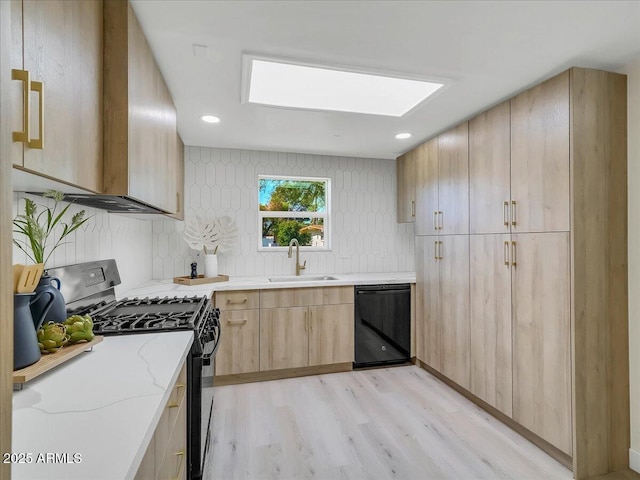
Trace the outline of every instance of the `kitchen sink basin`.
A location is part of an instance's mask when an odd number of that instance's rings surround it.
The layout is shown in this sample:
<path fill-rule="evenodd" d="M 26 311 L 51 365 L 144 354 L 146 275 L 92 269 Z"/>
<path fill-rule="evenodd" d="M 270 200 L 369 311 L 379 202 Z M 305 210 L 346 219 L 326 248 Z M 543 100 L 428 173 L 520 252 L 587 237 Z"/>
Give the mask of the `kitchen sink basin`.
<path fill-rule="evenodd" d="M 308 275 L 306 276 L 290 276 L 276 277 L 272 277 L 268 279 L 271 282 L 307 282 L 324 281 L 337 280 L 337 277 L 323 275 L 321 276 L 312 276 Z"/>

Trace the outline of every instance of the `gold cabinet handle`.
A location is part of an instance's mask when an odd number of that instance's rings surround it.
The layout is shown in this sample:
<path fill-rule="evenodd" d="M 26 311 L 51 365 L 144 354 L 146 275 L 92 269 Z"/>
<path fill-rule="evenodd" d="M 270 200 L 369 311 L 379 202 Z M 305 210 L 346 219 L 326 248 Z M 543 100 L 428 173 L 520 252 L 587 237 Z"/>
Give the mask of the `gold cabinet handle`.
<path fill-rule="evenodd" d="M 438 259 L 441 260 L 443 259 L 442 253 L 442 249 L 443 243 L 442 241 L 438 241 Z"/>
<path fill-rule="evenodd" d="M 231 326 L 236 325 L 243 325 L 247 323 L 247 319 L 239 319 L 235 320 L 227 320 L 227 324 Z"/>
<path fill-rule="evenodd" d="M 179 407 L 186 393 L 186 385 L 182 383 L 178 383 L 174 386 L 176 390 L 182 389 L 183 393 L 179 400 L 176 402 L 167 404 L 167 408 L 175 408 Z"/>
<path fill-rule="evenodd" d="M 30 110 L 30 92 L 31 88 L 30 75 L 29 71 L 26 70 L 12 69 L 12 80 L 17 80 L 23 82 L 23 131 L 14 131 L 12 134 L 12 138 L 13 142 L 21 142 L 28 144 L 30 140 L 29 135 L 29 128 L 30 120 L 29 122 Z"/>
<path fill-rule="evenodd" d="M 516 226 L 516 201 L 512 201 L 511 204 L 511 224 L 512 226 Z"/>
<path fill-rule="evenodd" d="M 171 479 L 173 480 L 178 480 L 182 477 L 182 473 L 184 468 L 185 462 L 185 458 L 186 454 L 185 450 L 181 450 L 177 452 L 176 451 L 175 455 L 181 457 L 181 459 L 176 476 Z"/>
<path fill-rule="evenodd" d="M 512 241 L 512 266 L 515 267 L 516 267 L 516 246 L 516 242 L 514 241 Z"/>
<path fill-rule="evenodd" d="M 503 253 L 504 257 L 504 264 L 508 269 L 510 265 L 510 263 L 508 258 L 509 256 L 509 243 L 508 241 L 504 241 L 504 249 Z"/>
<path fill-rule="evenodd" d="M 242 299 L 238 300 L 233 300 L 232 298 L 228 298 L 227 300 L 227 304 L 243 304 L 247 302 L 248 301 L 247 297 L 243 297 Z"/>
<path fill-rule="evenodd" d="M 437 217 L 438 213 L 437 211 L 434 211 L 434 231 L 437 231 L 438 229 L 438 221 Z"/>
<path fill-rule="evenodd" d="M 509 220 L 508 215 L 509 217 L 508 209 L 509 211 L 509 205 L 508 201 L 504 201 L 503 206 L 503 216 L 504 226 L 508 228 L 509 226 Z"/>
<path fill-rule="evenodd" d="M 434 259 L 437 260 L 438 260 L 438 241 L 434 241 Z"/>
<path fill-rule="evenodd" d="M 28 141 L 28 146 L 33 149 L 44 149 L 44 83 L 40 82 L 32 81 L 31 84 L 30 91 L 39 93 L 39 114 L 38 118 L 39 132 L 39 138 Z"/>
<path fill-rule="evenodd" d="M 308 315 L 308 311 L 305 311 L 304 315 L 304 319 L 305 333 L 307 333 L 309 332 Z"/>
<path fill-rule="evenodd" d="M 438 230 L 442 230 L 443 228 L 443 212 L 441 211 L 438 212 L 440 220 L 440 221 L 439 225 Z"/>
<path fill-rule="evenodd" d="M 181 205 L 180 197 L 180 193 L 176 193 L 176 213 L 180 213 Z"/>
<path fill-rule="evenodd" d="M 415 200 L 412 200 L 411 203 L 411 216 L 414 217 L 415 217 L 416 213 Z"/>
<path fill-rule="evenodd" d="M 309 331 L 312 332 L 313 330 L 313 326 L 312 315 L 313 313 L 310 309 L 309 311 Z"/>

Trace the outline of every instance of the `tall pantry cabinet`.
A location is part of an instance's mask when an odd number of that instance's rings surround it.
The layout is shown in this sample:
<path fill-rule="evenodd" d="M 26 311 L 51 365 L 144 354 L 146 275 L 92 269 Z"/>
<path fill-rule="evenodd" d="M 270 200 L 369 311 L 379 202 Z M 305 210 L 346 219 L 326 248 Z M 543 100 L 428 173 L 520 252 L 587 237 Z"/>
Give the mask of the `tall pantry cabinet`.
<path fill-rule="evenodd" d="M 434 140 L 438 145 L 437 164 L 442 163 L 441 135 L 416 148 L 417 320 L 417 359 L 433 371 L 456 384 L 458 388 L 567 463 L 571 462 L 577 480 L 628 467 L 629 427 L 628 358 L 626 263 L 626 76 L 575 67 L 536 86 L 458 126 L 468 129 L 468 217 L 462 209 L 457 219 L 445 218 L 447 222 L 468 222 L 468 231 L 456 230 L 458 244 L 456 269 L 468 282 L 444 280 L 442 272 L 447 252 L 437 213 L 422 201 L 438 185 L 438 207 L 458 201 L 447 199 L 453 192 L 442 177 L 442 167 L 433 175 Z M 451 359 L 468 356 L 458 369 L 450 369 Z M 456 284 L 457 292 L 443 286 Z"/>

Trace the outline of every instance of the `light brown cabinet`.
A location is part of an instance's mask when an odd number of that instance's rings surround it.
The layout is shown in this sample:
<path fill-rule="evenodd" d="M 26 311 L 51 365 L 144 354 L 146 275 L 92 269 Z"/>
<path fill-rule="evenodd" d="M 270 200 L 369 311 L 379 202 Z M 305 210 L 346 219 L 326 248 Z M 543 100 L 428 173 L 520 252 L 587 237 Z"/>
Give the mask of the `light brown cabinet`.
<path fill-rule="evenodd" d="M 350 286 L 312 288 L 294 288 L 214 292 L 214 303 L 221 311 L 222 340 L 216 359 L 216 376 L 232 375 L 236 378 L 245 378 L 237 375 L 281 370 L 352 363 L 354 359 L 354 289 Z"/>
<path fill-rule="evenodd" d="M 260 370 L 259 346 L 260 332 L 260 320 L 258 308 L 249 310 L 222 310 L 220 316 L 221 330 L 223 339 L 216 355 L 215 368 L 216 375 L 222 375 L 255 372 Z"/>
<path fill-rule="evenodd" d="M 354 304 L 349 303 L 345 304 L 309 306 L 309 366 L 354 362 L 354 357 Z"/>
<path fill-rule="evenodd" d="M 175 383 L 171 388 L 170 398 L 165 406 L 153 436 L 149 444 L 135 477 L 136 480 L 148 480 L 152 479 L 161 480 L 179 479 L 184 480 L 187 474 L 187 395 L 186 386 L 187 374 L 185 362 Z"/>
<path fill-rule="evenodd" d="M 463 234 L 469 232 L 469 194 L 468 127 L 466 122 L 419 146 L 415 151 L 416 177 L 416 235 L 453 234 Z"/>
<path fill-rule="evenodd" d="M 129 196 L 171 214 L 178 212 L 181 205 L 176 178 L 184 167 L 179 161 L 175 106 L 131 5 L 124 1 L 106 1 L 104 10 L 105 46 L 104 64 L 105 68 L 104 93 L 105 116 L 104 125 L 104 193 Z"/>
<path fill-rule="evenodd" d="M 511 239 L 510 235 L 470 235 L 470 242 L 470 358 L 471 370 L 469 390 L 478 397 L 507 415 L 512 416 L 512 392 L 513 388 L 512 367 L 512 322 L 511 299 L 511 274 L 512 268 L 510 260 Z"/>
<path fill-rule="evenodd" d="M 511 99 L 511 223 L 513 232 L 570 231 L 570 194 L 569 81 L 570 73 L 567 71 L 528 90 Z"/>
<path fill-rule="evenodd" d="M 500 104 L 487 111 L 480 114 L 469 121 L 469 183 L 470 233 L 474 234 L 495 233 L 510 233 L 511 189 L 510 101 Z"/>
<path fill-rule="evenodd" d="M 309 312 L 307 307 L 289 307 L 287 308 L 277 308 L 261 309 L 260 314 L 260 371 L 266 371 L 309 366 Z"/>
<path fill-rule="evenodd" d="M 463 387 L 468 389 L 470 372 L 469 355 L 469 236 L 448 235 L 450 236 L 432 236 L 418 237 L 419 246 L 418 260 L 422 262 L 417 273 L 417 287 L 420 291 L 417 308 L 424 324 L 421 328 L 423 337 L 417 345 L 418 358 L 433 368 L 441 372 Z"/>
<path fill-rule="evenodd" d="M 469 233 L 469 171 L 468 148 L 468 121 L 463 123 L 438 136 L 438 217 L 440 235 L 461 234 Z"/>
<path fill-rule="evenodd" d="M 513 322 L 513 419 L 557 447 L 568 455 L 572 453 L 571 388 L 570 294 L 569 233 L 522 234 L 512 235 L 510 263 L 514 264 L 512 276 Z"/>
<path fill-rule="evenodd" d="M 99 0 L 55 0 L 45 1 L 25 0 L 21 2 L 12 2 L 12 109 L 15 113 L 12 118 L 13 138 L 12 157 L 14 166 L 36 174 L 96 192 L 103 191 L 103 103 L 102 95 L 103 75 L 103 2 Z"/>
<path fill-rule="evenodd" d="M 574 478 L 583 479 L 628 467 L 629 425 L 627 294 L 626 117 L 626 76 L 575 67 L 469 120 L 470 235 L 454 235 L 469 240 L 468 271 L 463 264 L 446 267 L 448 249 L 440 222 L 424 222 L 421 198 L 428 198 L 428 163 L 420 161 L 434 139 L 419 147 L 416 168 L 418 177 L 416 235 L 433 234 L 416 239 L 418 359 L 445 377 L 464 387 L 460 389 L 491 411 L 491 406 L 506 415 L 552 455 L 573 466 Z M 444 200 L 452 194 L 441 168 L 438 173 L 438 211 L 456 199 Z M 455 355 L 467 345 L 470 352 L 470 384 L 464 386 L 464 358 Z M 469 295 L 470 334 L 457 323 L 466 319 L 464 296 Z M 457 283 L 456 273 L 467 271 L 469 284 Z"/>
<path fill-rule="evenodd" d="M 417 147 L 414 158 L 416 173 L 416 208 L 415 235 L 436 235 L 438 232 L 438 164 L 438 138 L 436 137 Z"/>
<path fill-rule="evenodd" d="M 396 162 L 397 184 L 397 223 L 410 223 L 415 221 L 416 212 L 415 183 L 415 150 L 411 150 L 398 158 Z"/>

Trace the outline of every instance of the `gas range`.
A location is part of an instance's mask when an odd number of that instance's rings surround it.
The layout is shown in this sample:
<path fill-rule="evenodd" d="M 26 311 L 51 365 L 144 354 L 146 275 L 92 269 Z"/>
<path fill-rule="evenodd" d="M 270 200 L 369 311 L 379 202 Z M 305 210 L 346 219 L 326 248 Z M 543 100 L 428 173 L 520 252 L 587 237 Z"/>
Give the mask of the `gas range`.
<path fill-rule="evenodd" d="M 207 309 L 208 301 L 206 297 L 188 297 L 126 298 L 122 300 L 113 302 L 101 307 L 97 310 L 88 312 L 94 321 L 94 331 L 101 334 L 136 333 L 177 330 L 196 330 Z"/>
<path fill-rule="evenodd" d="M 104 335 L 118 335 L 183 331 L 194 331 L 194 341 L 186 359 L 187 373 L 187 478 L 197 480 L 201 478 L 205 459 L 210 441 L 210 430 L 213 398 L 209 394 L 203 395 L 206 386 L 212 386 L 214 369 L 212 363 L 220 341 L 219 309 L 214 308 L 206 296 L 179 297 L 131 298 L 116 300 L 114 287 L 121 283 L 115 260 L 105 260 L 49 269 L 49 274 L 60 279 L 61 289 L 67 305 L 67 314 L 90 314 L 94 324 L 94 333 Z"/>

